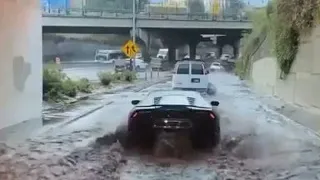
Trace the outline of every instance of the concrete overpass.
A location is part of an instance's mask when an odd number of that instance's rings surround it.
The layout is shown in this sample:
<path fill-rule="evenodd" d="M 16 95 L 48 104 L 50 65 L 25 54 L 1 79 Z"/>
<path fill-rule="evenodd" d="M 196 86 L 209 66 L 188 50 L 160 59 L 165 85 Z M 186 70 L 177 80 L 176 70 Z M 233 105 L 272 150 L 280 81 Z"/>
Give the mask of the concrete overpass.
<path fill-rule="evenodd" d="M 63 13 L 43 13 L 42 23 L 45 34 L 47 32 L 73 33 L 116 33 L 129 32 L 132 27 L 132 14 L 128 13 L 110 13 L 101 11 L 97 14 L 91 14 L 87 12 L 82 12 L 77 14 Z M 208 14 L 158 14 L 143 14 L 139 14 L 137 14 L 136 27 L 144 29 L 182 29 L 186 30 L 195 29 L 208 32 L 211 31 L 218 31 L 222 32 L 226 30 L 252 30 L 252 22 L 250 21 L 239 19 L 234 20 L 224 19 L 213 20 Z M 96 30 L 98 28 L 101 30 Z"/>
<path fill-rule="evenodd" d="M 120 29 L 130 31 L 132 27 L 132 17 L 86 17 L 68 16 L 64 16 L 44 15 L 42 19 L 42 24 L 44 28 L 44 32 L 62 32 L 71 33 L 88 33 L 97 32 L 95 28 L 107 29 L 111 29 L 111 31 L 99 31 L 102 33 L 107 33 L 109 32 L 116 33 L 120 31 L 125 32 Z M 226 30 L 252 30 L 252 23 L 249 21 L 214 21 L 206 19 L 178 19 L 173 17 L 171 18 L 155 18 L 142 16 L 138 16 L 136 23 L 137 28 L 148 29 L 195 29 L 205 31 L 207 32 L 212 31 L 218 31 L 222 32 Z M 59 27 L 59 31 L 57 30 Z"/>
<path fill-rule="evenodd" d="M 205 13 L 189 14 L 191 13 L 179 14 L 140 13 L 137 13 L 136 26 L 138 29 L 137 34 L 140 44 L 148 49 L 150 36 L 158 36 L 168 48 L 173 50 L 182 45 L 188 44 L 190 48 L 190 56 L 193 57 L 195 46 L 201 41 L 211 41 L 210 38 L 202 38 L 200 34 L 222 34 L 227 35 L 218 39 L 218 45 L 223 46 L 226 44 L 231 44 L 234 48 L 238 48 L 240 39 L 243 31 L 250 31 L 252 28 L 252 22 L 244 19 L 227 19 L 223 18 L 217 19 L 213 19 L 209 14 Z M 131 32 L 133 24 L 132 17 L 132 13 L 128 12 L 116 12 L 112 13 L 104 11 L 96 11 L 90 12 L 83 10 L 73 11 L 72 9 L 61 13 L 43 13 L 42 24 L 44 33 L 74 33 L 119 34 L 128 34 Z M 169 50 L 173 54 L 175 53 Z"/>

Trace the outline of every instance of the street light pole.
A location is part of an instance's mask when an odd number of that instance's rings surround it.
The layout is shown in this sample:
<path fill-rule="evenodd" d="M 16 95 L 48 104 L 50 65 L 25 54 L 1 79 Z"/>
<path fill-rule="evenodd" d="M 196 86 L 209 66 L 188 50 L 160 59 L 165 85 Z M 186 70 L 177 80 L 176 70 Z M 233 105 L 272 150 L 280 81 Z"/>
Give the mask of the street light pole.
<path fill-rule="evenodd" d="M 136 0 L 132 0 L 133 2 L 133 12 L 132 25 L 133 23 L 132 28 L 133 26 L 132 33 L 133 38 L 132 41 L 133 39 L 133 44 L 136 44 Z M 135 70 L 135 57 L 134 55 L 133 62 L 133 66 L 132 68 L 134 72 Z"/>

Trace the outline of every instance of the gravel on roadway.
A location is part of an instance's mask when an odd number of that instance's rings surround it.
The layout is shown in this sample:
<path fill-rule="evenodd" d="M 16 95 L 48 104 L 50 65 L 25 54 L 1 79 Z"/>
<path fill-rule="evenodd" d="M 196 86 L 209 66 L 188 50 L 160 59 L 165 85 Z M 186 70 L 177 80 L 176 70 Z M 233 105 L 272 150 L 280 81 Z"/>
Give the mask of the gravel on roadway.
<path fill-rule="evenodd" d="M 221 115 L 222 142 L 219 147 L 211 152 L 197 152 L 187 158 L 178 159 L 168 158 L 158 158 L 149 153 L 138 151 L 127 152 L 116 142 L 116 138 L 113 134 L 102 136 L 114 129 L 116 125 L 120 123 L 132 106 L 125 106 L 133 99 L 140 98 L 150 91 L 156 89 L 170 89 L 170 82 L 156 85 L 139 92 L 123 92 L 113 96 L 119 96 L 110 107 L 106 107 L 93 114 L 90 118 L 82 118 L 79 122 L 70 124 L 66 128 L 31 139 L 18 147 L 12 148 L 1 145 L 0 150 L 0 180 L 7 180 L 62 179 L 67 180 L 75 179 L 98 180 L 102 179 L 141 180 L 177 180 L 181 179 L 208 180 L 222 180 L 231 179 L 256 180 L 260 179 L 273 180 L 281 179 L 298 180 L 315 180 L 320 178 L 320 144 L 319 137 L 307 129 L 294 123 L 264 106 L 256 95 L 242 82 L 235 76 L 224 73 L 212 73 L 209 80 L 218 88 L 215 96 L 203 95 L 208 100 L 220 100 L 220 105 L 218 109 Z M 113 116 L 112 123 L 110 118 L 102 118 Z"/>

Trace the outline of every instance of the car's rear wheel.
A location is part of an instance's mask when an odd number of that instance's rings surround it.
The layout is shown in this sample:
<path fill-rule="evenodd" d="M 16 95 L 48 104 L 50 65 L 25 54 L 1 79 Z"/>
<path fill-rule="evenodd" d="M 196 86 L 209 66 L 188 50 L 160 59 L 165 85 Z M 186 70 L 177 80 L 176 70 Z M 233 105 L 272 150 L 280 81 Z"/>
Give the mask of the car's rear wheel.
<path fill-rule="evenodd" d="M 220 142 L 221 137 L 220 133 L 220 129 L 219 122 L 216 122 L 214 126 L 211 130 L 206 132 L 202 131 L 199 128 L 198 132 L 194 133 L 193 137 L 192 139 L 194 148 L 199 149 L 211 149 L 216 147 Z"/>

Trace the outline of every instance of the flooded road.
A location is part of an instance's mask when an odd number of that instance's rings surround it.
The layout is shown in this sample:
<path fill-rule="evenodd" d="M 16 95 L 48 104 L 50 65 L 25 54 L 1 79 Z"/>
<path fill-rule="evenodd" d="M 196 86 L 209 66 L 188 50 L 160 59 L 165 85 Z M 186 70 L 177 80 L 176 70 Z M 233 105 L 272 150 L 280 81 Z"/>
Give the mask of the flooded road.
<path fill-rule="evenodd" d="M 158 84 L 138 92 L 129 90 L 113 94 L 108 94 L 101 98 L 101 102 L 113 101 L 91 114 L 57 129 L 53 129 L 29 140 L 18 147 L 12 148 L 0 146 L 0 180 L 50 179 L 59 180 L 84 179 L 88 180 L 97 179 L 142 180 L 173 180 L 186 179 L 198 180 L 240 179 L 247 180 L 267 179 L 313 180 L 320 178 L 320 143 L 319 138 L 306 128 L 295 125 L 295 123 L 268 109 L 259 101 L 259 97 L 256 95 L 235 76 L 223 73 L 212 73 L 209 80 L 216 86 L 217 92 L 214 96 L 204 95 L 205 99 L 221 101 L 218 110 L 221 115 L 221 125 L 222 141 L 220 146 L 211 152 L 196 152 L 186 159 L 158 158 L 149 153 L 135 152 L 125 152 L 117 142 L 113 133 L 120 124 L 126 123 L 127 116 L 132 107 L 131 100 L 143 98 L 151 90 L 170 89 L 170 82 Z"/>

